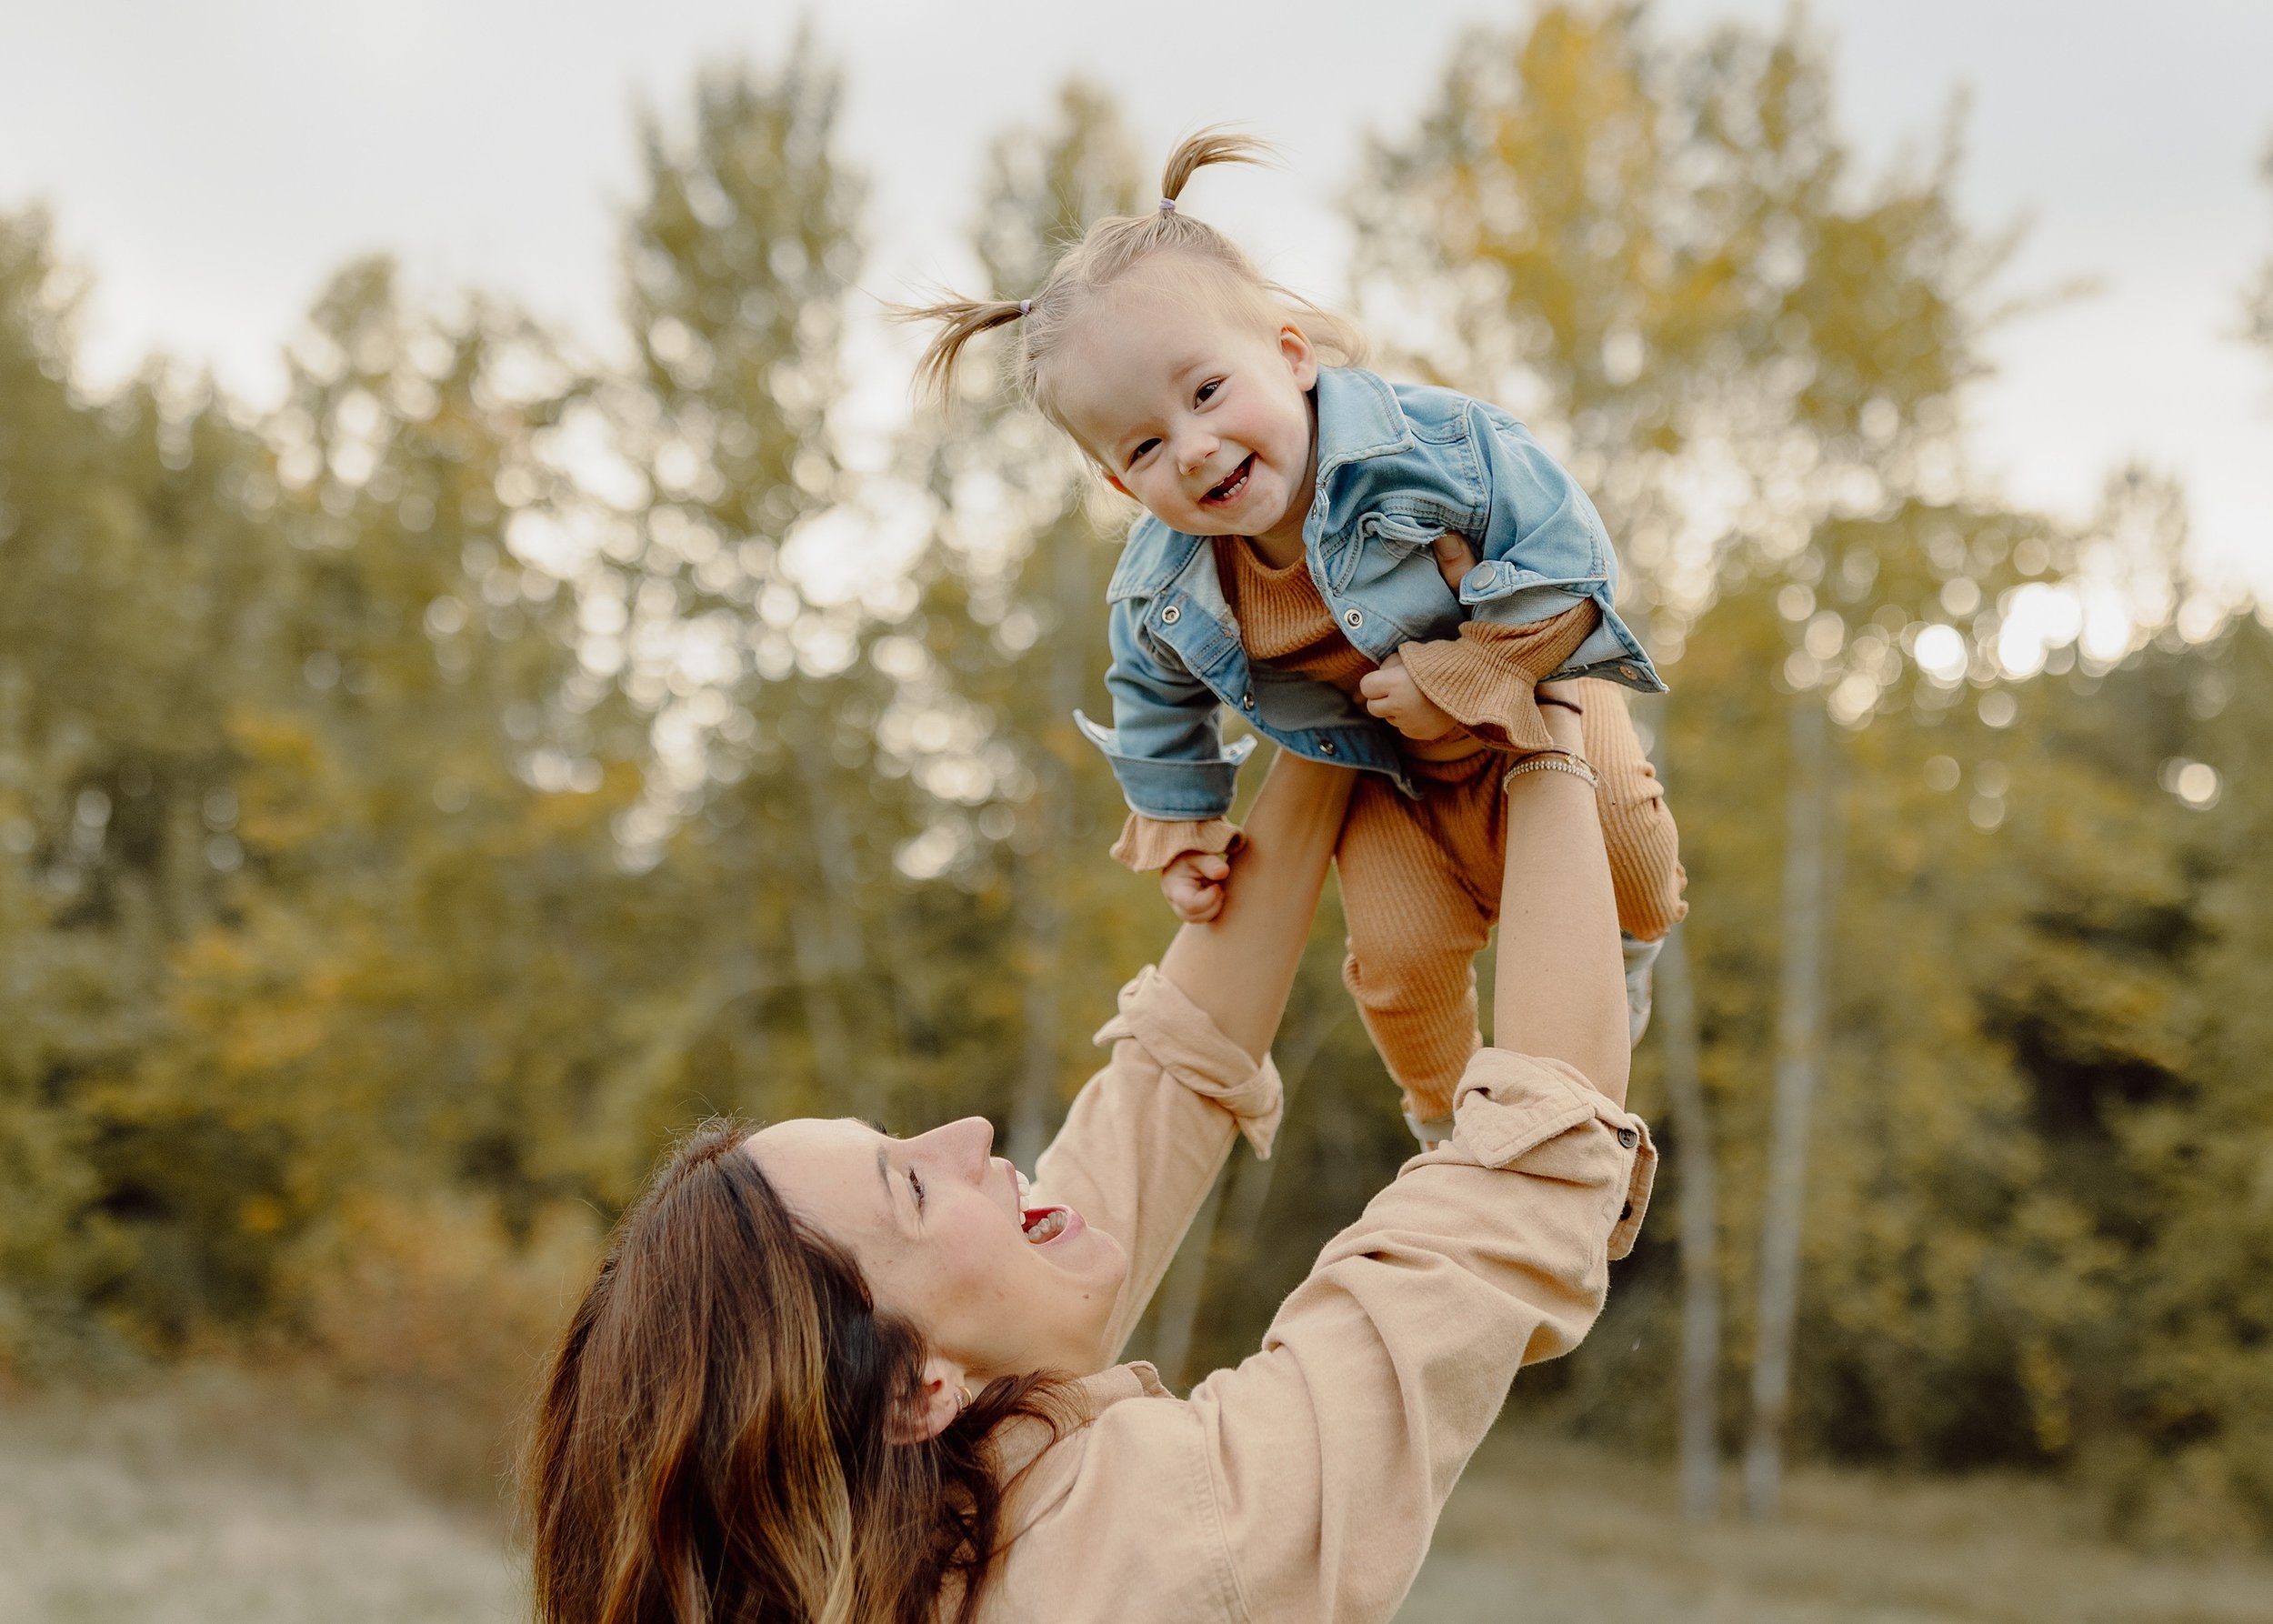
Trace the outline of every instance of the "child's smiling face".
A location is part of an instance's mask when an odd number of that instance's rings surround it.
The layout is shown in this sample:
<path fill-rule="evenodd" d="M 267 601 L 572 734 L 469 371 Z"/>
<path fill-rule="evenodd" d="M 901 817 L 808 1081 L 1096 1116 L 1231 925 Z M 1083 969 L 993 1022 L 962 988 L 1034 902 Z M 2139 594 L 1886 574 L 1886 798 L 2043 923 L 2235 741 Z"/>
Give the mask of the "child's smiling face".
<path fill-rule="evenodd" d="M 1142 267 L 1102 293 L 1047 361 L 1055 412 L 1116 486 L 1176 530 L 1189 534 L 1245 536 L 1298 546 L 1313 489 L 1315 427 L 1308 393 L 1317 381 L 1317 361 L 1307 338 L 1290 324 L 1272 328 L 1239 310 L 1236 300 L 1197 296 L 1181 277 L 1149 277 Z"/>

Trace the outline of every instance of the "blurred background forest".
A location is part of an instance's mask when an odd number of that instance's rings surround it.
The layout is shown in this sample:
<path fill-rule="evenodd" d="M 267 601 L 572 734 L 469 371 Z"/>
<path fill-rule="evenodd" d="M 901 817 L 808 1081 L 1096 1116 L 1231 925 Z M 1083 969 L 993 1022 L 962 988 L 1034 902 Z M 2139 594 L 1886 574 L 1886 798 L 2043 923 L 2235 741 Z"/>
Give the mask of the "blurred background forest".
<path fill-rule="evenodd" d="M 623 312 L 637 365 L 605 366 L 496 297 L 413 304 L 385 258 L 343 267 L 292 342 L 288 398 L 256 411 L 161 357 L 115 391 L 78 380 L 72 317 L 87 283 L 37 211 L 0 216 L 0 1361 L 19 1400 L 198 1360 L 313 1372 L 387 1403 L 396 1441 L 436 1481 L 485 1484 L 565 1298 L 667 1138 L 706 1112 L 867 1114 L 901 1131 L 980 1111 L 1026 1166 L 1084 1077 L 1115 988 L 1170 932 L 1155 885 L 1105 860 L 1120 801 L 1069 715 L 1101 694 L 1103 587 L 1122 525 L 1064 446 L 979 374 L 953 420 L 918 416 L 884 478 L 847 468 L 830 433 L 863 267 L 863 183 L 836 152 L 837 70 L 810 44 L 780 62 L 717 70 L 640 134 L 646 178 L 622 239 Z M 2150 467 L 2115 467 L 2087 525 L 2002 506 L 1968 480 L 1966 404 L 1986 333 L 2048 295 L 1999 275 L 2010 243 L 1957 211 L 1958 133 L 1883 173 L 1849 156 L 1824 55 L 1801 25 L 1667 36 L 1619 10 L 1553 7 L 1458 51 L 1425 119 L 1379 136 L 1346 192 L 1359 253 L 1344 302 L 1373 326 L 1381 368 L 1482 393 L 1526 416 L 1595 494 L 1627 564 L 1628 605 L 1674 689 L 1642 715 L 1681 818 L 1694 915 L 1667 964 L 1635 1090 L 1668 1154 L 1655 1218 L 1589 1344 L 1517 1388 L 1522 1418 L 1643 1460 L 1685 1459 L 1692 1509 L 1774 1506 L 1786 1458 L 1917 1475 L 1995 1470 L 2060 1480 L 2127 1541 L 2246 1547 L 2273 1540 L 2273 634 L 2258 604 L 2189 572 L 2185 491 Z M 1293 1097 L 1278 1156 L 1229 1170 L 1132 1349 L 1183 1382 L 1253 1348 L 1274 1304 L 1407 1148 L 1393 1093 L 1338 983 L 1339 927 L 1329 899 L 1277 1053 Z M 1002 133 L 969 228 L 992 293 L 1019 296 L 1086 219 L 1149 201 L 1152 168 L 1102 92 L 1072 84 L 1047 125 Z M 2235 341 L 2273 348 L 2273 208 L 2263 269 L 2236 266 Z M 875 529 L 915 537 L 906 566 L 842 567 Z"/>

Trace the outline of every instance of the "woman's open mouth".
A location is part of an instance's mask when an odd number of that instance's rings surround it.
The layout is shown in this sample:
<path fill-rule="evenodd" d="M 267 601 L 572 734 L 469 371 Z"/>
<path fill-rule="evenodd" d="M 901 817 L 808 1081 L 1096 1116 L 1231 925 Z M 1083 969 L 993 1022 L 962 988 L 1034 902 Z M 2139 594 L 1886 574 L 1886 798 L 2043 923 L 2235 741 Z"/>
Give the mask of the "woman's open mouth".
<path fill-rule="evenodd" d="M 1085 1227 L 1079 1215 L 1068 1207 L 1048 1206 L 1024 1210 L 1021 1227 L 1029 1244 L 1046 1245 L 1076 1233 Z"/>
<path fill-rule="evenodd" d="M 1250 479 L 1254 463 L 1254 453 L 1243 459 L 1227 477 L 1208 491 L 1202 499 L 1204 504 L 1224 504 L 1235 500 L 1243 494 Z"/>

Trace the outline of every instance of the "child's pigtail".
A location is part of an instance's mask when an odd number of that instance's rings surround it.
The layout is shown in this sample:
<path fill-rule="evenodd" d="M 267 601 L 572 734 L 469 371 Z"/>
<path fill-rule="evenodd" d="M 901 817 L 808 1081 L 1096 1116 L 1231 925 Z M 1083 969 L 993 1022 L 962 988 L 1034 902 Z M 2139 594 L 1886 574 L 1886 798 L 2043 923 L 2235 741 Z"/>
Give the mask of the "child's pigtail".
<path fill-rule="evenodd" d="M 1225 125 L 1212 125 L 1184 137 L 1171 155 L 1165 168 L 1161 187 L 1161 213 L 1170 214 L 1193 174 L 1204 167 L 1223 163 L 1243 163 L 1272 167 L 1277 157 L 1272 146 L 1254 136 L 1238 134 Z"/>
<path fill-rule="evenodd" d="M 949 299 L 928 306 L 891 306 L 887 312 L 893 321 L 937 323 L 937 329 L 918 363 L 916 376 L 919 386 L 945 408 L 954 400 L 954 372 L 964 348 L 980 335 L 1017 320 L 1027 312 L 1029 301 Z"/>

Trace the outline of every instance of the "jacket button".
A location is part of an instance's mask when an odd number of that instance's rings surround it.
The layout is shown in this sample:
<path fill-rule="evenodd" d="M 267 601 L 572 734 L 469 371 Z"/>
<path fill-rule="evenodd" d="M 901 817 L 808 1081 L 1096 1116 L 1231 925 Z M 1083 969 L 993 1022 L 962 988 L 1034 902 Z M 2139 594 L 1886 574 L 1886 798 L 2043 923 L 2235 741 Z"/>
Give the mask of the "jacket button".
<path fill-rule="evenodd" d="M 1329 757 L 1334 756 L 1337 752 L 1335 744 L 1330 738 L 1319 741 L 1318 748 L 1321 754 Z"/>
<path fill-rule="evenodd" d="M 1354 606 L 1344 612 L 1342 618 L 1346 626 L 1354 629 L 1362 626 L 1364 619 L 1362 612 Z"/>
<path fill-rule="evenodd" d="M 1617 668 L 1620 676 L 1629 680 L 1638 680 L 1640 674 L 1635 667 L 1629 664 L 1622 664 Z"/>
<path fill-rule="evenodd" d="M 1180 607 L 1175 605 L 1168 605 L 1162 609 L 1160 617 L 1163 625 L 1175 625 L 1180 618 Z"/>
<path fill-rule="evenodd" d="M 1240 701 L 1242 708 L 1251 710 L 1254 707 L 1255 701 L 1251 692 L 1243 696 Z"/>
<path fill-rule="evenodd" d="M 1637 1135 L 1632 1128 L 1622 1128 L 1617 1130 L 1617 1141 L 1622 1148 L 1632 1148 L 1637 1144 Z"/>

